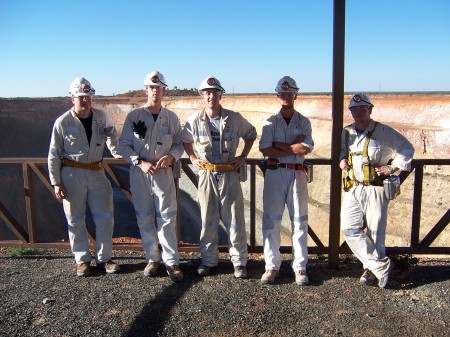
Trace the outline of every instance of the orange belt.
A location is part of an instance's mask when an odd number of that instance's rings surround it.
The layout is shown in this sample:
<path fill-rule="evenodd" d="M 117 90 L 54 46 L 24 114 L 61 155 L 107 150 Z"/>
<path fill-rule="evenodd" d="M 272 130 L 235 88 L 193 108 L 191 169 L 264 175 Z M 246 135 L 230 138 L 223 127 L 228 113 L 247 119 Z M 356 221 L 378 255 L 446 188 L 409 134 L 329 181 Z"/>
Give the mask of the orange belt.
<path fill-rule="evenodd" d="M 234 171 L 236 170 L 233 165 L 229 164 L 213 164 L 205 163 L 204 165 L 203 163 L 203 168 L 207 170 L 218 172 L 227 171 Z"/>
<path fill-rule="evenodd" d="M 65 158 L 62 158 L 62 167 L 66 166 L 80 168 L 98 171 L 99 170 L 101 170 L 102 166 L 102 161 L 100 161 L 92 163 L 85 163 L 73 161 Z"/>

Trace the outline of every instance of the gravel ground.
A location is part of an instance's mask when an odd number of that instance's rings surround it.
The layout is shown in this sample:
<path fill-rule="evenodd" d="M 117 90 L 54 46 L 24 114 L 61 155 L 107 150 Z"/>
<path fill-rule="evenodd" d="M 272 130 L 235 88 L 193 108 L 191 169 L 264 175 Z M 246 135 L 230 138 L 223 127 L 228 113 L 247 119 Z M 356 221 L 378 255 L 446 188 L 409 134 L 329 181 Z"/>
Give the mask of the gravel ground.
<path fill-rule="evenodd" d="M 158 277 L 145 278 L 142 273 L 145 263 L 142 252 L 116 252 L 115 259 L 123 269 L 118 275 L 106 275 L 93 267 L 91 277 L 81 278 L 76 276 L 72 257 L 69 251 L 43 250 L 40 255 L 14 258 L 6 256 L 4 249 L 0 259 L 0 336 L 219 336 L 450 336 L 450 259 L 420 260 L 419 264 L 404 271 L 394 270 L 387 289 L 359 285 L 358 280 L 362 270 L 356 262 L 348 261 L 336 269 L 329 269 L 326 261 L 311 258 L 309 266 L 310 286 L 301 288 L 295 284 L 286 255 L 276 285 L 261 285 L 259 280 L 264 268 L 261 255 L 252 255 L 248 265 L 249 279 L 238 280 L 233 277 L 231 264 L 222 253 L 218 269 L 210 276 L 201 278 L 194 272 L 200 261 L 197 254 L 183 254 L 181 267 L 185 273 L 185 281 L 174 285 L 161 267 Z"/>

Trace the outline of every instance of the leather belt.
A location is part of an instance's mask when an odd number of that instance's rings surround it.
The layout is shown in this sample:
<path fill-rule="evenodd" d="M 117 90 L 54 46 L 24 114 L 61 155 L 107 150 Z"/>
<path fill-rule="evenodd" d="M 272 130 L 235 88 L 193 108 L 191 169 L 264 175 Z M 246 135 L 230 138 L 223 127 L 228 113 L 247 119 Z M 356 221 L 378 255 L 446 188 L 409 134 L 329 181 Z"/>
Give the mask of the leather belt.
<path fill-rule="evenodd" d="M 305 171 L 305 166 L 303 164 L 285 163 L 278 163 L 277 166 L 283 168 L 285 168 L 293 170 L 300 170 Z"/>
<path fill-rule="evenodd" d="M 62 167 L 66 166 L 80 168 L 86 169 L 93 170 L 97 171 L 102 169 L 102 160 L 98 161 L 99 162 L 88 163 L 84 163 L 70 160 L 66 158 L 62 158 Z"/>
<path fill-rule="evenodd" d="M 233 165 L 229 164 L 213 164 L 205 163 L 203 166 L 204 169 L 211 171 L 219 172 L 228 171 L 234 171 L 236 170 Z"/>
<path fill-rule="evenodd" d="M 281 163 L 273 161 L 268 160 L 267 165 L 268 168 L 271 169 L 284 168 L 292 170 L 301 170 L 305 172 L 306 172 L 306 165 L 302 164 L 292 163 Z"/>

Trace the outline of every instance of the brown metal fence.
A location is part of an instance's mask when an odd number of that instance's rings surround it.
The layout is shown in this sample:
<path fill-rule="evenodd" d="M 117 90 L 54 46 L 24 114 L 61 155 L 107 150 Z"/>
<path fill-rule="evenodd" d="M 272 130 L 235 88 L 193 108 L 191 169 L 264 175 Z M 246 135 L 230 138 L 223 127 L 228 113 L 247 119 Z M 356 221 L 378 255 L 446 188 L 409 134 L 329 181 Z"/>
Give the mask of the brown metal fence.
<path fill-rule="evenodd" d="M 41 240 L 37 235 L 39 227 L 44 225 L 37 216 L 38 212 L 36 201 L 43 198 L 43 193 L 53 195 L 53 188 L 50 184 L 47 171 L 47 158 L 0 158 L 0 167 L 7 165 L 15 170 L 22 168 L 23 186 L 16 184 L 17 191 L 23 193 L 26 218 L 25 222 L 19 221 L 7 207 L 5 200 L 0 200 L 0 218 L 16 239 L 6 239 L 0 230 L 0 247 L 10 247 L 14 246 L 48 248 L 69 248 L 68 241 L 49 241 Z M 427 234 L 420 240 L 419 232 L 421 228 L 422 194 L 425 165 L 450 165 L 450 159 L 414 159 L 413 164 L 413 170 L 409 172 L 402 172 L 400 175 L 402 183 L 410 174 L 414 174 L 414 180 L 411 234 L 409 246 L 397 247 L 387 247 L 387 253 L 406 254 L 450 254 L 450 247 L 430 246 L 448 225 L 450 221 L 450 209 L 447 210 Z M 339 216 L 329 222 L 329 242 L 323 242 L 310 227 L 308 233 L 315 246 L 309 247 L 309 253 L 328 255 L 331 262 L 339 260 L 339 254 L 350 253 L 345 243 L 341 244 L 339 235 L 331 235 L 331 233 L 339 233 L 340 223 Z M 261 169 L 260 160 L 256 159 L 249 159 L 248 162 L 250 174 L 246 184 L 249 184 L 250 198 L 249 202 L 250 212 L 249 235 L 249 252 L 262 252 L 264 248 L 256 243 L 256 181 L 257 169 Z M 117 167 L 123 165 L 129 165 L 123 160 L 108 158 L 104 160 L 104 168 L 106 172 L 131 202 L 131 195 L 126 182 L 116 171 Z M 197 186 L 197 176 L 192 170 L 188 159 L 184 158 L 180 160 L 182 172 Z M 141 250 L 140 243 L 114 243 L 114 250 Z M 330 193 L 330 210 L 340 208 L 341 192 L 337 193 Z M 316 166 L 320 165 L 331 166 L 333 163 L 331 159 L 310 159 L 309 161 Z M 179 251 L 198 251 L 198 245 L 180 244 Z M 291 248 L 287 246 L 281 246 L 282 252 L 290 252 Z M 90 238 L 93 244 L 96 236 L 90 231 Z M 59 223 L 50 225 L 67 227 L 66 223 Z M 37 184 L 41 184 L 38 194 L 37 190 Z M 177 227 L 184 225 L 178 221 Z M 227 247 L 221 247 L 223 251 Z M 178 189 L 178 178 L 176 184 Z M 3 191 L 5 187 L 0 186 Z M 45 224 L 47 228 L 49 224 Z"/>

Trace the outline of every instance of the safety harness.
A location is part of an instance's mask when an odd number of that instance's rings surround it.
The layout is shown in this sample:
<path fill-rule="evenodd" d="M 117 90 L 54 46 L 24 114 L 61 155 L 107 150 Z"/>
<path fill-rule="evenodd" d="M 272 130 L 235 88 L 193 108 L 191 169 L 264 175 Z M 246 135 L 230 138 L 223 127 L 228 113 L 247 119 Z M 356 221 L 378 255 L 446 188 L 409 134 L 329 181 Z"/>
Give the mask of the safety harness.
<path fill-rule="evenodd" d="M 345 172 L 343 180 L 344 185 L 343 186 L 344 190 L 347 191 L 354 185 L 362 184 L 360 182 L 351 179 L 350 173 L 351 171 L 354 178 L 353 163 L 352 156 L 362 156 L 363 169 L 364 179 L 362 183 L 364 185 L 369 186 L 367 185 L 383 186 L 382 181 L 375 170 L 375 168 L 371 165 L 368 154 L 368 147 L 371 137 L 377 126 L 379 122 L 375 122 L 375 126 L 372 130 L 368 132 L 364 142 L 362 151 L 350 152 L 348 154 L 348 161 L 350 165 L 350 170 Z M 344 128 L 345 132 L 345 137 L 346 147 L 349 151 L 349 142 L 350 126 L 347 126 Z M 370 174 L 375 178 L 373 181 L 370 181 Z"/>

